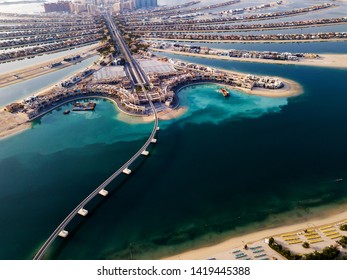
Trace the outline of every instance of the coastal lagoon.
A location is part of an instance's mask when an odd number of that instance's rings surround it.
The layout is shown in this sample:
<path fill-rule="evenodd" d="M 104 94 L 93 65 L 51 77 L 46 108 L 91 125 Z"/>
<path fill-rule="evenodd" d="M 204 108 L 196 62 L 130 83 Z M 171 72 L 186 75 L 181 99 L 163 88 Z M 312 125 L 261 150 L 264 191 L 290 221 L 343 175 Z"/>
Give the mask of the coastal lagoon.
<path fill-rule="evenodd" d="M 185 114 L 174 120 L 161 121 L 157 144 L 150 147 L 150 156 L 141 158 L 134 163 L 130 177 L 122 174 L 107 188 L 110 193 L 106 198 L 98 197 L 85 207 L 90 211 L 87 217 L 78 217 L 66 228 L 70 233 L 66 240 L 57 239 L 45 257 L 51 259 L 147 259 L 160 258 L 193 248 L 215 243 L 233 235 L 304 220 L 314 214 L 322 215 L 336 207 L 341 207 L 347 199 L 347 172 L 346 151 L 347 133 L 346 118 L 347 86 L 345 82 L 347 70 L 289 65 L 258 64 L 215 60 L 174 55 L 166 55 L 174 58 L 215 67 L 263 75 L 274 75 L 294 80 L 303 86 L 305 94 L 290 98 L 270 98 L 248 95 L 232 89 L 230 98 L 225 98 L 218 92 L 219 86 L 208 84 L 186 87 L 179 92 L 180 105 L 189 108 Z M 0 141 L 0 259 L 31 259 L 46 239 L 73 208 L 134 154 L 145 142 L 152 128 L 152 123 L 127 123 L 112 102 L 97 98 L 96 112 L 73 112 L 64 116 L 63 111 L 72 107 L 69 103 L 35 121 L 31 129 Z M 345 43 L 332 43 L 248 44 L 229 44 L 228 48 L 235 48 L 263 50 L 346 53 Z M 16 92 L 28 90 L 22 83 Z M 32 85 L 42 86 L 45 81 L 38 82 Z M 304 1 L 303 6 L 315 1 Z M 215 44 L 220 48 L 228 44 Z M 331 14 L 340 11 L 331 9 Z"/>
<path fill-rule="evenodd" d="M 253 231 L 264 227 L 282 224 L 289 213 L 292 221 L 308 217 L 320 207 L 332 207 L 343 202 L 347 197 L 347 183 L 334 180 L 347 177 L 346 149 L 347 131 L 344 121 L 347 117 L 345 107 L 347 86 L 344 82 L 347 70 L 275 65 L 260 65 L 255 69 L 252 64 L 237 65 L 239 71 L 282 76 L 301 83 L 306 93 L 296 97 L 274 99 L 248 95 L 234 90 L 226 100 L 218 91 L 219 86 L 210 84 L 187 87 L 179 92 L 181 105 L 188 107 L 188 111 L 178 119 L 161 122 L 157 145 L 151 147 L 149 157 L 139 159 L 132 167 L 132 176 L 121 175 L 109 186 L 110 195 L 106 198 L 99 197 L 86 207 L 90 212 L 86 218 L 77 217 L 67 229 L 71 232 L 68 239 L 55 241 L 46 258 L 61 259 L 138 259 L 159 258 L 194 247 L 214 243 L 240 231 Z M 134 154 L 150 134 L 152 124 L 132 124 L 119 121 L 120 114 L 112 102 L 99 100 L 95 112 L 62 114 L 70 105 L 66 105 L 35 122 L 33 128 L 15 136 L 0 141 L 0 175 L 2 179 L 0 195 L 0 224 L 6 225 L 0 233 L 1 241 L 0 259 L 31 259 L 39 247 L 68 213 L 87 195 Z M 184 58 L 191 61 L 229 69 L 235 64 L 206 59 Z"/>

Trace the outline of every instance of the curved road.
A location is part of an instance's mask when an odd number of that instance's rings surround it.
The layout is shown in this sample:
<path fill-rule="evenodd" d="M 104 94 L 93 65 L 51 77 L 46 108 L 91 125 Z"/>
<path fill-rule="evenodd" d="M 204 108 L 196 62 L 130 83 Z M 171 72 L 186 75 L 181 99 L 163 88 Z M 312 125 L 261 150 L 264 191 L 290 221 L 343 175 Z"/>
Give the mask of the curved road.
<path fill-rule="evenodd" d="M 112 28 L 114 33 L 118 40 L 125 55 L 128 59 L 134 73 L 137 78 L 140 85 L 145 93 L 150 105 L 151 109 L 154 114 L 154 125 L 151 133 L 149 137 L 142 147 L 122 166 L 107 179 L 91 193 L 79 204 L 74 208 L 49 237 L 35 255 L 33 259 L 36 260 L 42 259 L 42 258 L 51 244 L 52 244 L 59 234 L 69 223 L 78 213 L 79 210 L 85 207 L 86 204 L 91 201 L 94 197 L 98 195 L 100 191 L 106 187 L 118 176 L 127 168 L 140 156 L 142 152 L 146 150 L 149 145 L 154 138 L 157 130 L 158 130 L 158 118 L 156 110 L 143 85 L 142 81 L 146 81 L 146 79 L 142 77 L 143 73 L 135 60 L 131 56 L 129 51 L 116 28 L 109 15 L 107 15 L 107 19 Z"/>

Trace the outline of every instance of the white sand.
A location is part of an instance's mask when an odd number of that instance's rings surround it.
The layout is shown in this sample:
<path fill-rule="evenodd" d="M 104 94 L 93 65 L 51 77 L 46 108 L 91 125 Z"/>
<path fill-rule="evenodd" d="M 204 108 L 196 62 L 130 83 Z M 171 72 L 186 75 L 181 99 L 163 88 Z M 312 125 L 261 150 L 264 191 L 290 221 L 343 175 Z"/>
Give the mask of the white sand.
<path fill-rule="evenodd" d="M 328 42 L 343 41 L 347 41 L 347 38 L 343 38 L 321 39 L 307 39 L 299 40 L 295 39 L 291 40 L 210 40 L 188 39 L 173 39 L 162 37 L 154 37 L 156 38 L 149 37 L 145 37 L 142 39 L 146 40 L 155 41 L 165 41 L 186 42 L 190 42 L 221 43 L 290 43 L 311 42 Z"/>
<path fill-rule="evenodd" d="M 167 259 L 175 260 L 179 259 L 184 260 L 201 260 L 209 258 L 214 255 L 229 254 L 231 248 L 236 248 L 241 246 L 244 244 L 251 244 L 255 242 L 258 242 L 266 238 L 290 232 L 308 229 L 308 226 L 313 224 L 317 227 L 329 224 L 333 224 L 347 219 L 347 210 L 343 210 L 326 217 L 317 217 L 292 225 L 287 225 L 270 229 L 262 230 L 236 237 L 231 238 L 225 241 L 215 245 L 194 250 L 189 251 L 166 258 Z"/>
<path fill-rule="evenodd" d="M 31 124 L 27 122 L 28 120 L 27 116 L 25 114 L 21 113 L 14 114 L 7 112 L 2 109 L 0 112 L 1 125 L 0 126 L 0 138 L 4 138 L 21 132 L 31 127 Z"/>
<path fill-rule="evenodd" d="M 298 61 L 283 61 L 266 59 L 250 58 L 238 58 L 226 56 L 222 56 L 205 54 L 197 54 L 185 52 L 181 52 L 169 50 L 153 49 L 154 51 L 163 52 L 181 55 L 206 58 L 224 60 L 245 62 L 262 63 L 271 64 L 294 65 L 300 65 L 313 66 L 324 67 L 343 68 L 347 68 L 347 54 L 320 54 L 320 58 L 316 59 L 312 58 L 313 59 L 301 59 Z M 218 51 L 224 51 L 226 50 L 215 49 Z"/>

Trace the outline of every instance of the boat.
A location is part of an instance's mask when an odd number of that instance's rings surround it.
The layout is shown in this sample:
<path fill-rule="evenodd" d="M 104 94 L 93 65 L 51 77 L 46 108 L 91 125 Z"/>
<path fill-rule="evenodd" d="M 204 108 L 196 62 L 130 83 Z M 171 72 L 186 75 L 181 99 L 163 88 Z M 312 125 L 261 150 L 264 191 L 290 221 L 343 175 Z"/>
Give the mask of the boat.
<path fill-rule="evenodd" d="M 343 178 L 339 178 L 334 180 L 336 181 L 334 182 L 342 182 L 343 180 Z"/>
<path fill-rule="evenodd" d="M 230 94 L 226 88 L 221 88 L 220 87 L 219 92 L 221 92 L 224 97 L 229 97 L 230 95 Z"/>
<path fill-rule="evenodd" d="M 70 113 L 70 110 L 66 110 L 62 113 L 64 114 L 65 114 L 65 115 Z"/>
<path fill-rule="evenodd" d="M 75 111 L 93 111 L 95 109 L 96 103 L 92 102 L 85 103 L 77 102 L 74 105 L 74 106 L 72 110 Z"/>

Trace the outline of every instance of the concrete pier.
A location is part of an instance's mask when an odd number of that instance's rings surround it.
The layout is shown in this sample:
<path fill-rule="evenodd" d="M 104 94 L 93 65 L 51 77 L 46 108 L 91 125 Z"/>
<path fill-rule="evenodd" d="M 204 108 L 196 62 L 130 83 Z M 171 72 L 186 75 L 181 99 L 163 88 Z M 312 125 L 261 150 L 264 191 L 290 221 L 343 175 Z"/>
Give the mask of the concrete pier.
<path fill-rule="evenodd" d="M 86 216 L 88 214 L 88 210 L 87 210 L 83 208 L 81 208 L 78 212 L 78 214 L 82 216 Z"/>
<path fill-rule="evenodd" d="M 58 236 L 63 237 L 61 238 L 66 238 L 68 235 L 68 231 L 64 230 L 63 230 L 59 232 Z"/>
<path fill-rule="evenodd" d="M 131 173 L 131 170 L 129 168 L 125 168 L 123 171 L 123 173 L 127 174 L 128 175 L 132 174 Z"/>
<path fill-rule="evenodd" d="M 99 194 L 105 197 L 106 196 L 108 195 L 108 191 L 104 189 L 103 189 L 99 191 Z"/>
<path fill-rule="evenodd" d="M 153 138 L 151 141 L 151 143 L 155 144 L 156 142 L 157 144 L 157 139 Z"/>
<path fill-rule="evenodd" d="M 146 150 L 142 152 L 141 155 L 148 156 L 149 155 L 149 151 L 146 151 Z"/>

